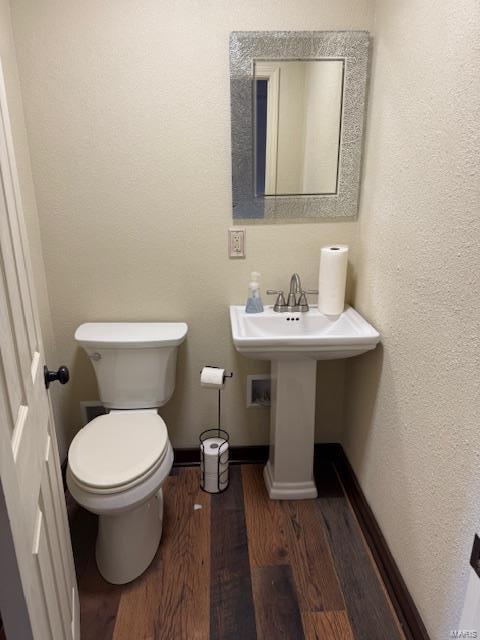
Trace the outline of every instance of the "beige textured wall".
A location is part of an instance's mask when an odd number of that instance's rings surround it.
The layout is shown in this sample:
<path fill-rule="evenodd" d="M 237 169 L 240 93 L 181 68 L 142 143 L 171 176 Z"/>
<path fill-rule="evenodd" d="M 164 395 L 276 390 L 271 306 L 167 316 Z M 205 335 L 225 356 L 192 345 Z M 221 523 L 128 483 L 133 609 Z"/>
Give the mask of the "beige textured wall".
<path fill-rule="evenodd" d="M 480 29 L 479 6 L 476 0 L 462 0 L 454 3 L 386 0 L 377 4 L 365 178 L 358 230 L 359 237 L 354 304 L 382 333 L 383 349 L 348 363 L 346 398 L 346 450 L 410 590 L 434 640 L 443 640 L 458 626 L 473 535 L 480 527 L 479 455 L 480 447 L 480 283 L 480 159 Z"/>
<path fill-rule="evenodd" d="M 233 3 L 226 0 L 160 2 L 152 0 L 143 2 L 108 0 L 13 0 L 12 8 L 55 334 L 63 361 L 71 367 L 73 380 L 62 396 L 68 439 L 79 427 L 78 401 L 98 397 L 92 370 L 84 354 L 73 344 L 74 329 L 85 320 L 186 320 L 190 326 L 187 343 L 181 348 L 175 397 L 163 410 L 174 446 L 196 445 L 198 433 L 215 419 L 215 396 L 199 387 L 199 373 L 203 363 L 222 364 L 236 372 L 225 393 L 225 421 L 235 444 L 268 441 L 268 411 L 245 409 L 245 374 L 264 370 L 262 364 L 239 357 L 231 345 L 227 305 L 245 301 L 250 270 L 260 270 L 264 287 L 286 287 L 290 273 L 298 270 L 308 288 L 316 286 L 320 245 L 332 242 L 352 242 L 356 222 L 332 222 L 303 224 L 251 225 L 247 232 L 247 260 L 228 261 L 226 232 L 231 222 L 230 119 L 228 36 L 232 30 L 372 28 L 370 0 L 243 1 Z M 339 440 L 342 419 L 344 363 L 323 363 L 319 368 L 318 440 Z"/>
<path fill-rule="evenodd" d="M 0 0 L 0 55 L 5 81 L 9 113 L 11 125 L 23 207 L 29 241 L 36 293 L 47 361 L 52 368 L 58 366 L 56 349 L 54 341 L 42 250 L 36 201 L 31 169 L 29 150 L 25 126 L 21 90 L 19 81 L 15 47 L 10 8 L 10 2 L 6 0 Z M 61 417 L 58 415 L 57 430 L 61 452 L 65 450 Z M 59 390 L 52 388 L 51 395 L 54 407 L 58 404 Z"/>

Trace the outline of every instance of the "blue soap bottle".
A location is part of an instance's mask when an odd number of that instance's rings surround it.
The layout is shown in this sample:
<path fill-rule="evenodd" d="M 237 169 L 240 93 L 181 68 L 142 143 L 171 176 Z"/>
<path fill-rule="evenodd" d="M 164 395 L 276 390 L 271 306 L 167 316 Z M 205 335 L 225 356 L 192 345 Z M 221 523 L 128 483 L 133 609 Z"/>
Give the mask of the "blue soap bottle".
<path fill-rule="evenodd" d="M 260 293 L 260 288 L 259 279 L 261 274 L 257 272 L 251 272 L 251 280 L 249 284 L 249 291 L 248 298 L 246 303 L 245 312 L 248 313 L 260 313 L 264 310 L 262 301 Z"/>

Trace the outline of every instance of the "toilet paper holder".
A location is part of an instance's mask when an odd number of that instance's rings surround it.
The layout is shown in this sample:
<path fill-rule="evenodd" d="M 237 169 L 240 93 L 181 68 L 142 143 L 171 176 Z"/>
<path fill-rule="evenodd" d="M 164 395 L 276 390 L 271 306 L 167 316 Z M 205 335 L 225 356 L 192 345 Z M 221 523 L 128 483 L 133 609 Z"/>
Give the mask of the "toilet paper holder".
<path fill-rule="evenodd" d="M 221 428 L 221 389 L 218 389 L 218 401 L 217 428 L 211 428 L 203 431 L 199 436 L 200 446 L 200 452 L 201 480 L 200 485 L 203 490 L 212 493 L 220 493 L 226 490 L 228 486 L 229 433 Z M 212 437 L 216 442 L 211 446 L 219 451 L 215 459 L 215 469 L 214 474 L 216 482 L 214 482 L 214 491 L 210 485 L 211 478 L 207 478 L 207 469 L 208 465 L 206 460 L 205 447 L 206 441 L 211 439 Z M 227 378 L 233 378 L 233 372 L 223 374 L 223 384 Z M 210 368 L 221 369 L 214 365 L 205 365 Z"/>
<path fill-rule="evenodd" d="M 233 376 L 233 372 L 229 372 L 231 373 L 224 373 L 223 378 L 223 382 L 225 382 L 225 379 L 228 378 L 232 378 Z M 206 368 L 219 369 L 223 368 L 215 365 L 205 365 Z M 202 372 L 203 368 L 200 372 L 201 374 Z"/>
<path fill-rule="evenodd" d="M 205 491 L 209 493 L 220 493 L 224 491 L 228 488 L 229 472 L 228 464 L 229 460 L 229 434 L 225 430 L 217 428 L 212 428 L 204 431 L 199 435 L 200 445 L 200 464 L 201 472 L 200 487 Z M 206 443 L 212 439 L 216 441 L 211 446 L 216 452 L 213 463 L 209 465 L 206 457 L 205 448 Z"/>
<path fill-rule="evenodd" d="M 217 422 L 218 428 L 220 431 L 221 415 L 221 389 L 218 389 L 218 411 Z M 223 378 L 223 384 L 227 378 L 232 378 L 233 376 L 233 372 L 228 372 L 230 373 L 224 373 Z M 205 365 L 206 367 L 216 369 L 220 369 L 222 368 L 214 365 Z"/>

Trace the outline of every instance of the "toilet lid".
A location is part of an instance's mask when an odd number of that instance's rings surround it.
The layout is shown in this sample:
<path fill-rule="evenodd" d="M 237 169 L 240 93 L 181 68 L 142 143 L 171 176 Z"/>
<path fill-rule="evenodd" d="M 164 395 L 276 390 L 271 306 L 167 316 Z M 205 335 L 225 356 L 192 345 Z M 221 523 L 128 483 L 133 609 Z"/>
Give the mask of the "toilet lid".
<path fill-rule="evenodd" d="M 152 468 L 163 455 L 167 447 L 168 435 L 165 423 L 157 413 L 152 411 L 118 411 L 97 417 L 80 430 L 73 440 L 69 450 L 68 459 L 70 469 L 74 476 L 83 484 L 103 489 L 116 487 L 127 484 L 142 476 Z"/>

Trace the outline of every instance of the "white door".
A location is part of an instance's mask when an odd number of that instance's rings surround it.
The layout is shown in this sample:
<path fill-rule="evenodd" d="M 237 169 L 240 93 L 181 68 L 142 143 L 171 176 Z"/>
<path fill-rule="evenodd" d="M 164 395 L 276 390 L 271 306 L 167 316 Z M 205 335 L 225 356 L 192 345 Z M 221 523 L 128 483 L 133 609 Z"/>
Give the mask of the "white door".
<path fill-rule="evenodd" d="M 7 638 L 14 640 L 58 640 L 79 638 L 79 603 L 54 426 L 49 398 L 44 383 L 44 355 L 33 286 L 27 239 L 24 223 L 7 106 L 3 74 L 0 67 L 0 167 L 1 179 L 0 202 L 0 606 Z"/>

